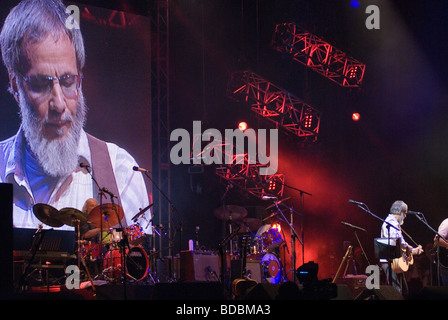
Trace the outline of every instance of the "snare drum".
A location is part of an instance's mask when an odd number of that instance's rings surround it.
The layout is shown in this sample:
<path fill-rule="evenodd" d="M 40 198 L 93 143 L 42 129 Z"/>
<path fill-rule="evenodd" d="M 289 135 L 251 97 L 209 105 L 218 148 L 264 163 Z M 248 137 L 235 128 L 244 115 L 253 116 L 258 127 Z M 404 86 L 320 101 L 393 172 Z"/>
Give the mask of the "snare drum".
<path fill-rule="evenodd" d="M 127 276 L 134 280 L 139 281 L 143 279 L 147 276 L 149 267 L 149 262 L 148 257 L 145 251 L 140 247 L 134 247 L 130 249 L 126 249 L 126 267 L 125 271 Z M 114 280 L 120 279 L 122 272 L 122 255 L 120 250 L 115 249 L 107 252 L 104 259 L 104 272 L 106 276 Z"/>

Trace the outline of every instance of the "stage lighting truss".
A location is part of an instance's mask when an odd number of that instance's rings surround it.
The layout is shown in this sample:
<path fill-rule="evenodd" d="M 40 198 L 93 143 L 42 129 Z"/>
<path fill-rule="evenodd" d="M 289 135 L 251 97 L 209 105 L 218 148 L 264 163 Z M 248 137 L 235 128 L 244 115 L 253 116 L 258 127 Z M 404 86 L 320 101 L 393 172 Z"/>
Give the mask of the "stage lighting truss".
<path fill-rule="evenodd" d="M 364 76 L 366 66 L 362 63 L 318 37 L 292 23 L 283 23 L 276 26 L 272 42 L 272 47 L 279 52 L 289 54 L 293 60 L 299 62 L 320 74 L 344 87 L 360 87 Z"/>
<path fill-rule="evenodd" d="M 216 175 L 222 179 L 223 181 L 244 191 L 260 199 L 267 195 L 274 196 L 280 198 L 283 196 L 284 186 L 284 174 L 278 173 L 271 175 L 260 175 L 259 172 L 260 167 L 266 166 L 258 163 L 256 164 L 250 164 L 246 161 L 248 156 L 245 153 L 244 158 L 245 160 L 240 163 L 236 163 L 217 166 L 215 170 Z M 237 155 L 241 158 L 242 155 Z"/>
<path fill-rule="evenodd" d="M 198 154 L 194 154 L 194 145 L 190 155 L 192 159 L 202 159 L 207 163 L 206 159 L 210 156 L 216 156 L 216 159 L 229 159 L 218 163 L 210 163 L 207 165 L 216 164 L 215 173 L 224 183 L 240 189 L 260 199 L 267 195 L 275 196 L 279 198 L 283 197 L 284 185 L 284 175 L 280 173 L 276 173 L 271 175 L 260 175 L 260 168 L 268 166 L 257 161 L 258 155 L 252 160 L 248 153 L 244 151 L 242 147 L 231 143 L 227 140 L 220 140 L 216 139 L 213 146 L 208 145 Z M 200 138 L 196 138 L 193 143 L 201 143 Z M 226 146 L 232 145 L 231 154 Z M 197 169 L 196 167 L 195 172 L 204 172 Z M 198 167 L 202 167 L 205 163 L 201 163 Z"/>
<path fill-rule="evenodd" d="M 253 111 L 259 115 L 273 122 L 277 125 L 298 137 L 304 138 L 308 138 L 312 141 L 316 140 L 318 135 L 320 123 L 320 112 L 291 94 L 272 83 L 264 79 L 260 76 L 250 71 L 237 71 L 232 74 L 228 89 L 230 97 L 238 101 L 244 101 L 250 104 Z"/>

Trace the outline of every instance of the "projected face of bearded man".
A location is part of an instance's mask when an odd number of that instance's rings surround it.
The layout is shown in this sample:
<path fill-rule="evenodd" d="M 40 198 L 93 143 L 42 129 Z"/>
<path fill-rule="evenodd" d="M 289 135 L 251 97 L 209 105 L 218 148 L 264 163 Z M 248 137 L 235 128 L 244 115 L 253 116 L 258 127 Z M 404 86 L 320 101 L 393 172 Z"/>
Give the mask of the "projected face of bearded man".
<path fill-rule="evenodd" d="M 23 130 L 31 151 L 45 172 L 54 177 L 63 177 L 72 173 L 78 165 L 77 148 L 81 130 L 84 124 L 86 115 L 86 109 L 81 88 L 81 80 L 78 72 L 76 56 L 74 47 L 68 36 L 61 34 L 49 34 L 44 40 L 26 44 L 23 49 L 28 67 L 26 73 L 18 75 L 11 79 L 11 87 L 17 92 L 16 99 L 19 104 Z"/>

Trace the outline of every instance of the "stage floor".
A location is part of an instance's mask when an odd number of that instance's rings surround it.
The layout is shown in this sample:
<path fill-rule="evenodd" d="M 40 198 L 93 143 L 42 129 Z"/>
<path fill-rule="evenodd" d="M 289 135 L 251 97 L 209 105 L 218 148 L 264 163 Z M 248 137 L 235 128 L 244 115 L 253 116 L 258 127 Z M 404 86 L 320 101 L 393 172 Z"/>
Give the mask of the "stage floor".
<path fill-rule="evenodd" d="M 403 297 L 392 287 L 383 285 L 380 289 L 369 290 L 365 289 L 356 291 L 344 284 L 338 284 L 330 293 L 320 291 L 318 296 L 314 297 L 306 293 L 303 287 L 288 282 L 280 284 L 259 283 L 248 287 L 241 296 L 236 297 L 233 292 L 224 289 L 219 282 L 179 282 L 177 283 L 136 284 L 118 284 L 106 283 L 94 286 L 94 288 L 90 285 L 84 286 L 80 289 L 68 289 L 65 285 L 34 287 L 29 288 L 26 292 L 13 294 L 9 297 L 13 300 L 126 300 L 157 301 L 169 300 L 186 301 L 250 301 L 313 300 L 448 300 L 448 288 L 439 286 L 424 287 L 416 294 L 410 297 Z"/>

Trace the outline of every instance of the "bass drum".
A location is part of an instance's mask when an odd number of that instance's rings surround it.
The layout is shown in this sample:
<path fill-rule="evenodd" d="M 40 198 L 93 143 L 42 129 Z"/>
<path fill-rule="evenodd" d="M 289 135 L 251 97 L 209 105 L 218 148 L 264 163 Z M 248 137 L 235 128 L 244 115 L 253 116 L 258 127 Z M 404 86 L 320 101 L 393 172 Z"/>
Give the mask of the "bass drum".
<path fill-rule="evenodd" d="M 268 253 L 269 254 L 264 255 L 261 261 L 262 273 L 263 280 L 269 283 L 276 284 L 280 282 L 282 277 L 282 267 L 280 262 L 276 256 Z"/>
<path fill-rule="evenodd" d="M 126 250 L 126 273 L 127 277 L 137 281 L 143 280 L 147 276 L 149 267 L 149 262 L 148 257 L 145 251 L 140 247 L 135 247 Z M 122 274 L 122 255 L 120 250 L 115 249 L 109 251 L 106 255 L 103 262 L 104 266 L 104 272 L 106 276 L 116 281 L 120 279 Z"/>

